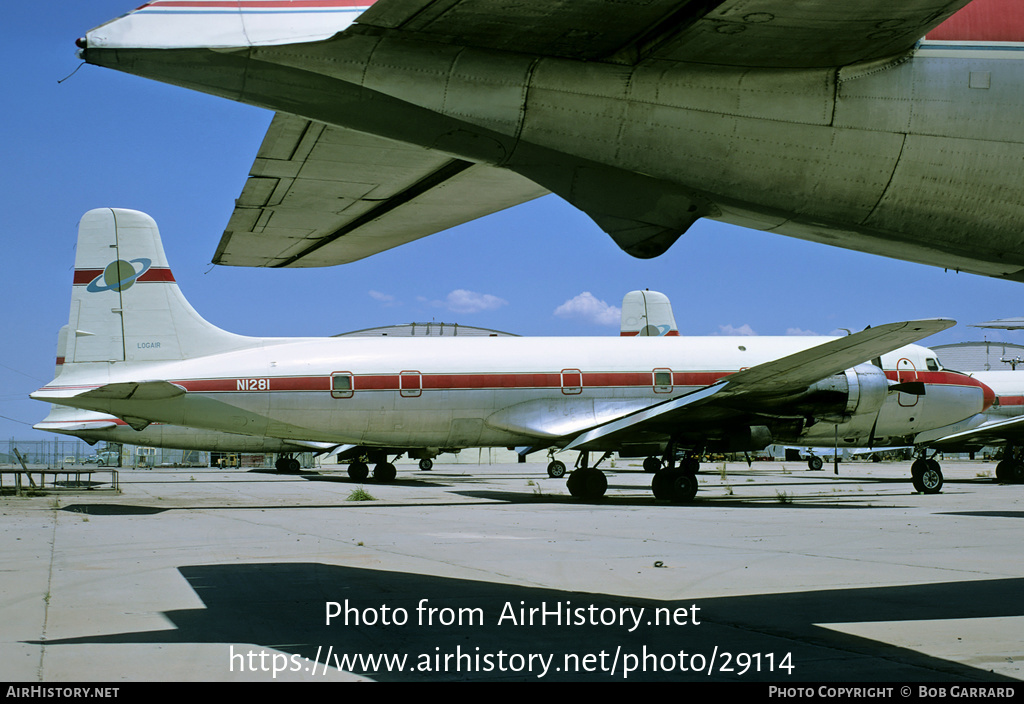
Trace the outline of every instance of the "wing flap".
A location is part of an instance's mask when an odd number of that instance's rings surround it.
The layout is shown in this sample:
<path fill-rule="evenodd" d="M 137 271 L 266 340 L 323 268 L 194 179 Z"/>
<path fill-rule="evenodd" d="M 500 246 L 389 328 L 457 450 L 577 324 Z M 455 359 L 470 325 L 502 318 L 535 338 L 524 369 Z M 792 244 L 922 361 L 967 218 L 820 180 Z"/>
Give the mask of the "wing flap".
<path fill-rule="evenodd" d="M 239 266 L 286 267 L 328 266 L 351 262 L 540 196 L 548 192 L 531 181 L 511 171 L 451 158 L 442 153 L 280 113 L 272 122 L 213 259 L 216 264 Z"/>

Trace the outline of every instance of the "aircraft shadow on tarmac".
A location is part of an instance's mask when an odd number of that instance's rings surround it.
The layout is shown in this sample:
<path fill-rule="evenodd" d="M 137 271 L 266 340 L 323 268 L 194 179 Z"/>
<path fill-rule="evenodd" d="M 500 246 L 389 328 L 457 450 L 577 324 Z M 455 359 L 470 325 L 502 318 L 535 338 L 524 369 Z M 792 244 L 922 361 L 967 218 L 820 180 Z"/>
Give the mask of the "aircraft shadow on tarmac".
<path fill-rule="evenodd" d="M 507 666 L 526 664 L 511 655 L 554 654 L 544 680 L 622 681 L 625 656 L 651 654 L 661 662 L 657 672 L 632 671 L 628 680 L 779 681 L 1009 681 L 1013 679 L 889 644 L 839 632 L 815 624 L 931 620 L 951 620 L 1024 615 L 1020 595 L 1024 578 L 663 601 L 539 588 L 312 563 L 269 563 L 187 566 L 178 569 L 206 607 L 164 613 L 177 629 L 47 640 L 46 646 L 123 643 L 232 643 L 235 654 L 272 648 L 309 668 L 320 650 L 322 662 L 331 646 L 334 654 L 406 654 L 406 670 L 352 671 L 385 681 L 536 679 L 541 669 L 498 672 L 498 652 L 504 652 Z M 499 618 L 511 608 L 518 620 L 521 608 L 560 606 L 564 609 L 595 607 L 594 614 L 619 614 L 622 608 L 644 609 L 639 627 L 627 615 L 625 625 L 523 625 Z M 345 624 L 342 616 L 325 625 L 325 603 L 347 603 L 367 619 L 381 620 L 384 605 L 393 621 L 403 608 L 409 618 L 405 625 Z M 435 625 L 419 625 L 417 607 L 424 598 L 426 608 L 451 609 L 452 620 L 459 609 L 479 609 L 483 623 L 441 626 L 436 621 L 444 612 L 435 612 Z M 605 655 L 606 666 L 620 647 L 617 670 L 584 672 L 563 670 L 564 656 Z M 655 608 L 691 608 L 696 600 L 698 625 L 649 625 Z M 761 673 L 752 667 L 741 677 L 738 653 L 761 654 Z M 732 672 L 705 671 L 716 648 L 719 667 L 730 653 Z M 451 658 L 448 671 L 435 671 L 439 657 L 463 653 L 461 672 Z M 493 670 L 480 672 L 470 658 L 491 654 Z M 786 653 L 791 653 L 792 674 L 778 668 Z M 774 653 L 775 672 L 767 671 L 768 653 Z M 696 672 L 697 653 L 705 658 L 702 672 Z M 225 646 L 224 667 L 228 673 L 229 649 Z M 678 663 L 692 666 L 689 672 L 679 672 Z"/>

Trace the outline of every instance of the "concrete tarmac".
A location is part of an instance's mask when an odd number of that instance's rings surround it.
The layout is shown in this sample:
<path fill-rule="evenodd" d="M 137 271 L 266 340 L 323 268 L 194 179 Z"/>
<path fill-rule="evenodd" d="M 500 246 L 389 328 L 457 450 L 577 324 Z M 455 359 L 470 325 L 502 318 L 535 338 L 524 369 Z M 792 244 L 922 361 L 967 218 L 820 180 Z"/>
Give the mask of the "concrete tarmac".
<path fill-rule="evenodd" d="M 122 470 L 119 491 L 58 489 L 41 496 L 0 497 L 0 682 L 442 680 L 528 681 L 1005 682 L 1024 678 L 1024 563 L 1021 537 L 1024 485 L 999 485 L 990 462 L 944 461 L 944 490 L 935 496 L 913 493 L 907 463 L 847 463 L 812 473 L 803 463 L 703 464 L 696 502 L 680 506 L 654 501 L 639 463 L 619 461 L 607 471 L 610 490 L 601 501 L 583 502 L 569 497 L 564 480 L 547 479 L 543 464 L 437 464 L 431 473 L 401 462 L 395 483 L 351 482 L 340 466 L 298 475 L 238 470 Z M 351 500 L 360 487 L 375 500 Z"/>

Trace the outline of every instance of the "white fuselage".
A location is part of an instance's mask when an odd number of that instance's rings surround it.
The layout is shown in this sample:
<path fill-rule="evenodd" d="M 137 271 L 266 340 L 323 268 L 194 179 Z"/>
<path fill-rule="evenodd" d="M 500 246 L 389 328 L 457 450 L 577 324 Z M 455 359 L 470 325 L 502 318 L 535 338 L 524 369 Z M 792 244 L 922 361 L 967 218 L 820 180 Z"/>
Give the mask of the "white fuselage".
<path fill-rule="evenodd" d="M 730 373 L 816 345 L 832 338 L 797 337 L 677 338 L 506 338 L 334 339 L 267 340 L 249 349 L 182 361 L 78 364 L 67 369 L 46 388 L 58 392 L 139 379 L 166 379 L 188 391 L 175 399 L 151 401 L 71 398 L 61 402 L 128 417 L 227 432 L 278 438 L 368 445 L 453 447 L 557 444 L 559 439 L 656 402 L 697 390 Z M 926 397 L 891 392 L 880 413 L 815 423 L 789 442 L 862 444 L 874 426 L 874 437 L 903 436 L 956 421 L 980 410 L 983 399 L 978 386 L 967 385 L 954 373 L 915 371 L 912 379 L 904 372 L 901 381 L 922 379 L 929 383 Z M 935 357 L 928 349 L 912 345 L 885 356 L 882 365 L 895 371 L 899 361 L 924 371 L 924 357 Z M 721 426 L 731 415 L 720 410 L 709 421 Z"/>

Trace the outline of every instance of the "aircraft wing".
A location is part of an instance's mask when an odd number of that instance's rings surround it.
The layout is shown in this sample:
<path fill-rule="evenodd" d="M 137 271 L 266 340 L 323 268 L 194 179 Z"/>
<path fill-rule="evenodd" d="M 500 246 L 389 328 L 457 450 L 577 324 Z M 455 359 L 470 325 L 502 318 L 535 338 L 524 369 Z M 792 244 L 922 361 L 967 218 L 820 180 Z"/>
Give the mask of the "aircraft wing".
<path fill-rule="evenodd" d="M 927 443 L 929 447 L 938 449 L 949 448 L 991 445 L 996 445 L 1010 442 L 1016 444 L 1021 443 L 1024 438 L 1024 415 L 1000 420 L 987 422 L 970 429 L 948 435 Z"/>
<path fill-rule="evenodd" d="M 348 263 L 546 194 L 546 190 L 514 172 L 454 158 L 441 153 L 278 112 L 272 121 L 213 259 L 214 264 L 265 267 L 312 267 Z"/>
<path fill-rule="evenodd" d="M 379 0 L 357 19 L 357 25 L 402 31 L 403 35 L 429 40 L 523 53 L 587 60 L 610 60 L 633 64 L 648 58 L 724 65 L 791 68 L 834 66 L 897 55 L 911 49 L 920 38 L 966 4 L 970 0 L 860 0 L 846 3 L 829 0 L 655 0 L 636 2 L 522 0 L 512 3 L 499 0 Z"/>
<path fill-rule="evenodd" d="M 641 433 L 653 432 L 668 435 L 672 428 L 700 418 L 710 407 L 721 406 L 742 411 L 744 400 L 760 400 L 802 391 L 815 382 L 953 326 L 955 322 L 944 318 L 893 323 L 872 328 L 740 371 L 695 392 L 658 403 L 626 416 L 595 427 L 573 438 L 565 449 L 598 449 Z"/>

